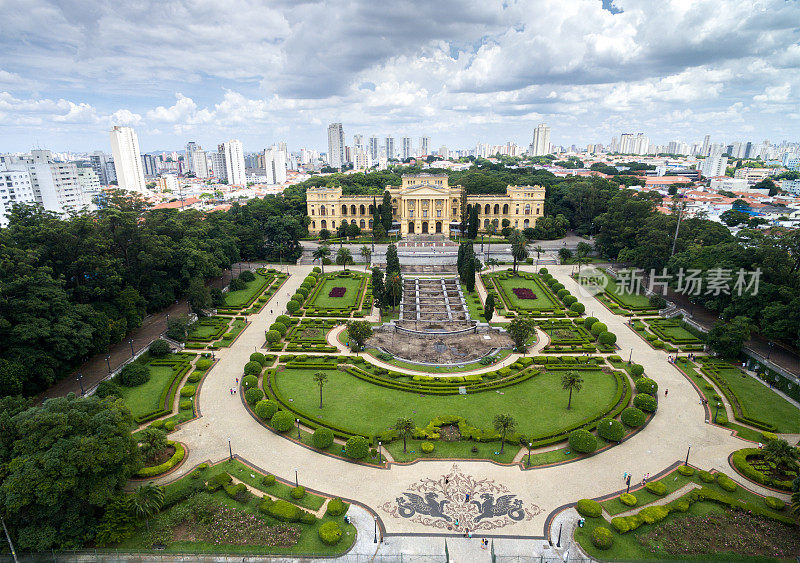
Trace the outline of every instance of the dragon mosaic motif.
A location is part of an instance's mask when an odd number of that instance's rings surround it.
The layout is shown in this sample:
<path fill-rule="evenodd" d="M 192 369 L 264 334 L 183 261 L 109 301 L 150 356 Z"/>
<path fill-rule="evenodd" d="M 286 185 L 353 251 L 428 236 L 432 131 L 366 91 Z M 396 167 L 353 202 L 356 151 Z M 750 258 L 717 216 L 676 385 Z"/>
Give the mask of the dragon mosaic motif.
<path fill-rule="evenodd" d="M 405 518 L 422 525 L 452 531 L 465 531 L 492 530 L 522 521 L 530 520 L 543 510 L 535 505 L 526 505 L 504 486 L 491 479 L 477 479 L 472 476 L 464 474 L 457 465 L 453 465 L 451 471 L 437 479 L 426 478 L 412 484 L 399 496 L 392 501 L 385 502 L 380 508 L 395 518 Z"/>

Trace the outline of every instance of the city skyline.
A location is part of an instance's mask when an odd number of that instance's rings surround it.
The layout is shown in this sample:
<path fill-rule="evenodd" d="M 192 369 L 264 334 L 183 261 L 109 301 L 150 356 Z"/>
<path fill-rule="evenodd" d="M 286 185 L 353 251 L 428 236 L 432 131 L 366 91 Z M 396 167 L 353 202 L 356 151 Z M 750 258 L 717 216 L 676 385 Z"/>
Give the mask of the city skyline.
<path fill-rule="evenodd" d="M 7 30 L 0 42 L 0 151 L 26 151 L 38 146 L 60 151 L 108 150 L 107 131 L 114 125 L 135 126 L 143 152 L 180 148 L 190 139 L 210 148 L 222 139 L 239 138 L 248 150 L 259 151 L 282 140 L 292 147 L 326 148 L 324 125 L 341 121 L 347 131 L 382 137 L 433 137 L 435 146 L 467 146 L 481 142 L 529 144 L 537 123 L 550 125 L 553 145 L 604 143 L 621 131 L 645 131 L 655 143 L 698 140 L 706 134 L 725 140 L 793 140 L 800 127 L 800 49 L 797 4 L 767 0 L 748 5 L 733 1 L 682 3 L 676 1 L 654 5 L 638 0 L 575 0 L 569 3 L 531 2 L 452 4 L 447 2 L 399 4 L 385 8 L 355 3 L 344 8 L 323 3 L 265 5 L 245 0 L 233 8 L 221 27 L 198 25 L 211 17 L 214 5 L 144 4 L 114 9 L 101 4 L 79 8 L 34 0 L 15 9 L 11 1 L 1 10 Z M 152 26 L 147 35 L 136 32 L 137 21 L 154 10 L 168 10 L 173 16 Z M 322 30 L 309 31 L 320 19 L 329 22 Z M 667 34 L 662 26 L 664 19 L 673 22 Z M 315 56 L 325 44 L 328 57 Z M 37 9 L 36 24 L 26 16 Z"/>

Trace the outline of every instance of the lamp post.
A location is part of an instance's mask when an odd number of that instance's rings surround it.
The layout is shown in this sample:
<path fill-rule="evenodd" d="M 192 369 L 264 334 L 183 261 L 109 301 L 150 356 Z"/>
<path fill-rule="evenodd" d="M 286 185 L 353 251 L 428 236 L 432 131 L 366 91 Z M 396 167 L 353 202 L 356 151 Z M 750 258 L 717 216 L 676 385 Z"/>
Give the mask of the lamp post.
<path fill-rule="evenodd" d="M 107 355 L 105 359 L 107 364 L 108 373 L 110 374 L 112 370 L 111 371 L 110 362 L 110 355 Z"/>
<path fill-rule="evenodd" d="M 379 447 L 379 451 L 378 460 L 379 463 L 382 463 L 382 443 L 380 440 L 378 443 Z"/>
<path fill-rule="evenodd" d="M 232 449 L 231 443 L 231 439 L 229 438 L 228 437 L 229 453 L 229 459 L 232 460 L 233 460 Z"/>
<path fill-rule="evenodd" d="M 299 487 L 298 468 L 294 468 L 295 474 L 296 487 Z"/>
<path fill-rule="evenodd" d="M 556 547 L 561 547 L 560 542 L 561 544 L 561 539 L 563 524 L 560 524 L 558 538 L 557 542 Z"/>
<path fill-rule="evenodd" d="M 298 435 L 298 440 L 300 440 L 300 422 L 299 418 L 296 418 L 297 429 Z"/>
<path fill-rule="evenodd" d="M 768 343 L 768 354 L 766 358 L 766 360 L 769 360 L 771 355 L 771 352 L 774 346 L 774 342 L 770 340 Z"/>
<path fill-rule="evenodd" d="M 82 384 L 82 375 L 79 371 L 77 374 L 76 381 L 78 381 L 81 389 L 81 395 L 82 397 L 85 393 L 84 388 Z"/>
<path fill-rule="evenodd" d="M 691 448 L 691 444 L 689 444 L 687 451 L 687 453 L 684 465 L 687 466 L 688 466 L 689 453 L 690 453 Z"/>
<path fill-rule="evenodd" d="M 718 402 L 716 404 L 715 412 L 713 420 L 714 423 L 718 422 L 717 421 L 717 416 L 722 403 Z"/>
<path fill-rule="evenodd" d="M 131 357 L 133 358 L 135 354 L 133 344 L 133 339 L 129 340 L 129 343 L 131 351 Z"/>
<path fill-rule="evenodd" d="M 528 444 L 528 453 L 527 466 L 530 467 L 530 461 L 532 444 L 530 441 Z"/>
<path fill-rule="evenodd" d="M 377 544 L 377 517 L 374 516 L 374 541 L 373 543 Z"/>
<path fill-rule="evenodd" d="M 628 363 L 631 364 L 632 360 L 632 352 L 633 350 L 632 347 L 629 355 L 629 359 Z"/>

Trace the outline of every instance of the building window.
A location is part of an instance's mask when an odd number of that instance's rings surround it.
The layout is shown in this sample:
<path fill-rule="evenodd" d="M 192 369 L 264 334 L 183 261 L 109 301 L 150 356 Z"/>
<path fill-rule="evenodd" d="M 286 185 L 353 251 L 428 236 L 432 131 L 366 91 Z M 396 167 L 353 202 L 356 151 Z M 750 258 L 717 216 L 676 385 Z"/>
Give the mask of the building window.
<path fill-rule="evenodd" d="M 437 210 L 437 218 L 440 218 L 441 216 L 441 212 L 442 214 L 441 210 Z"/>
<path fill-rule="evenodd" d="M 427 210 L 423 210 L 423 218 L 427 218 Z"/>

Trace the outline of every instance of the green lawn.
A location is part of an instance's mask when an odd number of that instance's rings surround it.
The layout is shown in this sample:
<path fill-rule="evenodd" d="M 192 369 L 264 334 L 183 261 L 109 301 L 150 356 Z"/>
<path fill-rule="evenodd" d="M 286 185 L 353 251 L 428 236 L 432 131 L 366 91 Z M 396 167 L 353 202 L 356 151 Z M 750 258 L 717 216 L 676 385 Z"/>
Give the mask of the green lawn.
<path fill-rule="evenodd" d="M 361 296 L 359 290 L 361 279 L 349 277 L 329 277 L 326 273 L 326 278 L 322 283 L 322 287 L 308 305 L 319 310 L 330 309 L 339 309 L 356 308 L 360 300 Z M 335 287 L 345 287 L 345 294 L 341 297 L 330 297 L 329 294 Z"/>
<path fill-rule="evenodd" d="M 476 289 L 472 293 L 468 293 L 463 283 L 461 287 L 470 317 L 474 320 L 478 320 L 480 322 L 485 322 L 483 314 L 478 308 L 482 308 L 482 302 Z M 495 316 L 497 315 L 497 311 L 495 311 Z"/>
<path fill-rule="evenodd" d="M 127 387 L 119 386 L 121 397 L 125 403 L 130 409 L 134 417 L 143 415 L 162 408 L 159 402 L 163 389 L 172 382 L 173 370 L 171 366 L 152 366 L 148 365 L 150 372 L 150 379 L 145 383 L 136 387 Z"/>
<path fill-rule="evenodd" d="M 341 371 L 327 371 L 328 381 L 323 390 L 323 408 L 319 410 L 319 397 L 318 390 L 312 379 L 315 370 L 289 369 L 277 373 L 274 379 L 279 393 L 300 411 L 323 418 L 330 423 L 358 434 L 371 435 L 389 429 L 399 417 L 410 416 L 418 427 L 424 427 L 435 417 L 441 415 L 459 415 L 478 428 L 491 429 L 493 416 L 502 412 L 512 415 L 517 422 L 517 431 L 533 439 L 553 434 L 561 429 L 609 409 L 615 398 L 616 382 L 613 375 L 597 371 L 581 371 L 585 381 L 583 390 L 573 395 L 571 411 L 566 409 L 568 394 L 561 389 L 561 372 L 541 373 L 519 384 L 496 391 L 489 391 L 465 395 L 430 396 L 400 391 L 371 384 Z"/>
<path fill-rule="evenodd" d="M 274 278 L 275 274 L 270 274 L 264 275 L 254 271 L 255 277 L 254 281 L 248 282 L 245 289 L 234 291 L 229 291 L 224 293 L 226 307 L 242 307 L 248 304 L 252 299 L 266 288 L 265 281 Z"/>
<path fill-rule="evenodd" d="M 457 441 L 453 442 L 433 441 L 435 448 L 433 453 L 427 454 L 420 451 L 422 440 L 407 439 L 407 452 L 403 453 L 403 440 L 396 440 L 387 445 L 387 448 L 396 462 L 406 462 L 421 458 L 448 458 L 492 460 L 502 463 L 512 463 L 520 448 L 518 443 L 506 443 L 503 454 L 499 454 L 500 442 L 489 442 Z M 472 451 L 473 445 L 477 449 L 477 453 Z"/>
<path fill-rule="evenodd" d="M 530 280 L 519 276 L 514 276 L 507 279 L 503 276 L 498 276 L 494 278 L 507 300 L 511 303 L 511 307 L 519 311 L 538 311 L 545 310 L 549 311 L 562 306 L 555 297 L 542 285 L 537 284 L 534 280 Z M 536 299 L 519 299 L 513 292 L 513 288 L 530 288 L 537 297 Z"/>
<path fill-rule="evenodd" d="M 614 278 L 606 274 L 606 277 L 608 281 L 604 291 L 609 294 L 613 300 L 620 304 L 621 306 L 633 309 L 650 309 L 649 298 L 641 293 L 633 294 L 629 292 L 621 293 Z"/>
<path fill-rule="evenodd" d="M 778 433 L 800 433 L 800 410 L 792 404 L 771 390 L 765 385 L 734 367 L 730 366 L 718 371 L 717 377 L 727 383 L 749 415 L 753 418 L 776 425 Z"/>

